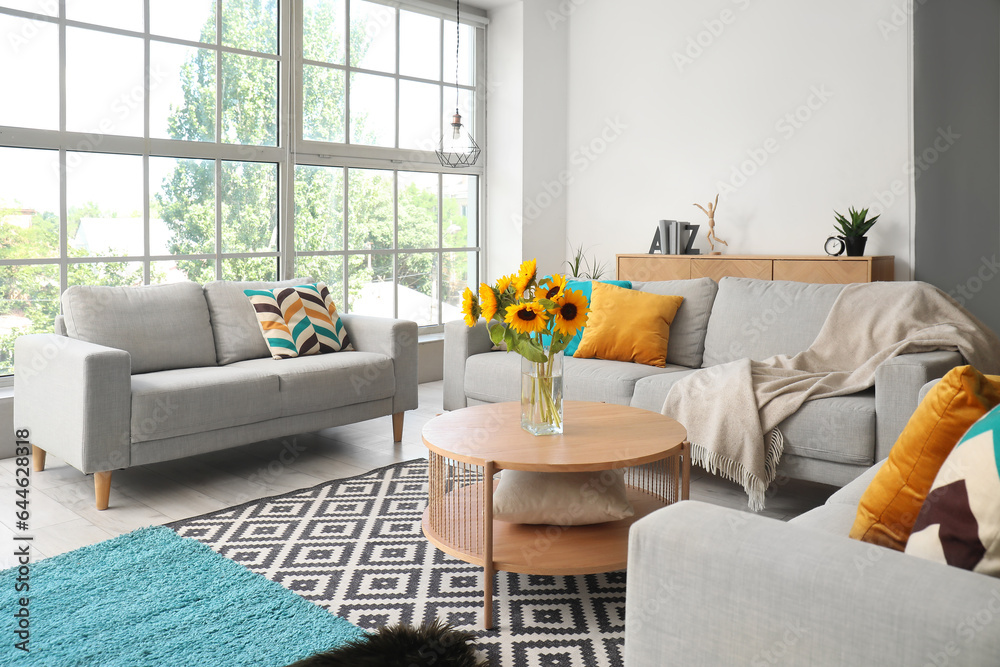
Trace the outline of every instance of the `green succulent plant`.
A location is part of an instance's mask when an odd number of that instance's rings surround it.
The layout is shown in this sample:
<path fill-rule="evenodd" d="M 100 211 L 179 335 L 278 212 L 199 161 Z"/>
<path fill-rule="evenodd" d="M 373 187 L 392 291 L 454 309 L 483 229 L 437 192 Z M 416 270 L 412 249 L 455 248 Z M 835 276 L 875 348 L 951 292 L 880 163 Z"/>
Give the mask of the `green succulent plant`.
<path fill-rule="evenodd" d="M 874 225 L 880 216 L 877 215 L 869 219 L 868 214 L 869 208 L 864 208 L 859 211 L 849 207 L 850 220 L 834 210 L 836 222 L 834 226 L 836 230 L 846 237 L 863 237 Z"/>

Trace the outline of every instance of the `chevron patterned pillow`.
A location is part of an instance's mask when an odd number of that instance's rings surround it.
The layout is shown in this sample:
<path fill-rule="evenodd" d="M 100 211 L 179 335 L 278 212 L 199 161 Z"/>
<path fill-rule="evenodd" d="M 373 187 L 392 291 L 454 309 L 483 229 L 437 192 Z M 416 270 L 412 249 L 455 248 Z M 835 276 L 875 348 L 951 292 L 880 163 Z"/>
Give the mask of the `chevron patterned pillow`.
<path fill-rule="evenodd" d="M 1000 578 L 1000 407 L 995 407 L 972 426 L 951 452 L 940 469 L 918 515 L 905 550 L 908 554 Z"/>
<path fill-rule="evenodd" d="M 244 290 L 254 307 L 260 329 L 274 360 L 352 349 L 346 330 L 336 311 L 336 307 L 324 283 L 266 290 Z"/>

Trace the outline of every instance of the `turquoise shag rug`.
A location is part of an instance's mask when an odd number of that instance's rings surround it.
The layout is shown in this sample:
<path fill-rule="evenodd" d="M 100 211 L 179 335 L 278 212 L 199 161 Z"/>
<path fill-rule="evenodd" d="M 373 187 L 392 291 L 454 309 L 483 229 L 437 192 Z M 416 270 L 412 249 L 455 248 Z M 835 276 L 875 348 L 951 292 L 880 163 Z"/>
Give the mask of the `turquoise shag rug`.
<path fill-rule="evenodd" d="M 0 654 L 1 664 L 61 666 L 191 666 L 283 666 L 366 634 L 360 628 L 217 553 L 195 539 L 183 538 L 168 528 L 154 526 L 31 564 L 29 592 L 15 593 L 16 567 L 0 573 L 0 606 L 8 620 L 4 625 L 12 630 L 11 618 L 20 597 L 30 597 L 30 653 L 13 648 L 13 632 L 7 632 Z"/>

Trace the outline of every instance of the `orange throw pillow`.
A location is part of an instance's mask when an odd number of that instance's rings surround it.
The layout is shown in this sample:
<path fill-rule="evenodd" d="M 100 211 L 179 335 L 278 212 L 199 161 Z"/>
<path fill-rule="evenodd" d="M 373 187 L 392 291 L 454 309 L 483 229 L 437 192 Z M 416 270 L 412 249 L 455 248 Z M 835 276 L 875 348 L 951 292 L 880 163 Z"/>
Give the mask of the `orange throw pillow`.
<path fill-rule="evenodd" d="M 850 533 L 851 538 L 903 551 L 922 505 L 943 462 L 968 429 L 1000 402 L 1000 377 L 983 375 L 971 366 L 955 367 L 925 396 L 891 450 L 887 460 L 861 497 L 855 521 Z"/>
<path fill-rule="evenodd" d="M 683 300 L 682 296 L 668 296 L 653 294 L 595 282 L 593 288 L 587 325 L 580 343 L 574 356 L 578 358 L 595 358 L 633 362 L 665 368 L 670 326 Z"/>

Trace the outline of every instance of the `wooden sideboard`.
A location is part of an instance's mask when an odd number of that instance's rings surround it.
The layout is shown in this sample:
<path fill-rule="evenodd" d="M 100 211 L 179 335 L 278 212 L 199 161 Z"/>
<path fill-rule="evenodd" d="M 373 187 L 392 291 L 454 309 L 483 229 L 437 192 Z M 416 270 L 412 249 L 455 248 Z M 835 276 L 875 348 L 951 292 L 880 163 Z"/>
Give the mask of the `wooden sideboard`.
<path fill-rule="evenodd" d="M 653 281 L 708 277 L 717 281 L 723 277 L 740 277 L 760 279 L 835 284 L 894 280 L 894 256 L 833 257 L 827 256 L 706 255 L 618 254 L 616 258 L 616 272 L 618 280 Z"/>

